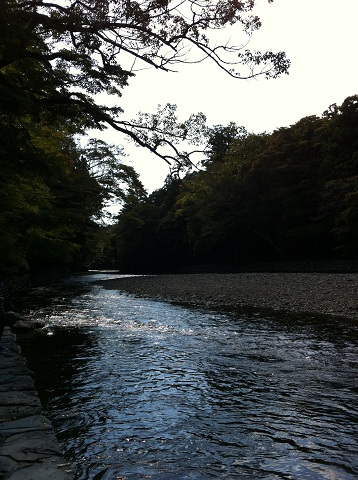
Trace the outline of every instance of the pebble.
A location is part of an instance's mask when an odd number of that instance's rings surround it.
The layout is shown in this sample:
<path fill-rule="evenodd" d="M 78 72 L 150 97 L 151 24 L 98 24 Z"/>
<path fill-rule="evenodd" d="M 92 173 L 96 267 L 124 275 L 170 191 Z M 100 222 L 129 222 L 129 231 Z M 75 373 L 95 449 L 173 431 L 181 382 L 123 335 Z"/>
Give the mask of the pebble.
<path fill-rule="evenodd" d="M 358 320 L 358 301 L 357 297 L 358 283 L 358 273 L 334 273 L 260 272 L 224 274 L 219 273 L 199 274 L 177 274 L 132 276 L 97 282 L 107 288 L 116 289 L 132 294 L 144 297 L 176 302 L 192 305 L 222 306 L 235 308 L 240 307 L 252 307 L 270 309 L 277 311 L 290 311 L 294 312 L 333 315 Z"/>

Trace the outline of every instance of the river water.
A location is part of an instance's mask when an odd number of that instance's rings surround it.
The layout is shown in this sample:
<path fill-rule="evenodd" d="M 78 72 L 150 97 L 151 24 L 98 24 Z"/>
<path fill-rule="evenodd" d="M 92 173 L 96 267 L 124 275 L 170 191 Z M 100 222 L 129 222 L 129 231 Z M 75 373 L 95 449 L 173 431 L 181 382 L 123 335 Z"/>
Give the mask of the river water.
<path fill-rule="evenodd" d="M 95 279 L 107 277 L 103 274 L 74 277 L 56 288 L 35 290 L 22 300 L 28 315 L 44 320 L 44 327 L 20 337 L 21 346 L 31 368 L 35 373 L 37 386 L 47 416 L 52 420 L 66 456 L 73 464 L 80 480 L 121 480 L 290 479 L 318 479 L 341 480 L 358 478 L 358 338 L 357 323 L 309 316 L 274 316 L 255 313 L 225 312 L 197 309 L 138 298 L 91 283 Z"/>

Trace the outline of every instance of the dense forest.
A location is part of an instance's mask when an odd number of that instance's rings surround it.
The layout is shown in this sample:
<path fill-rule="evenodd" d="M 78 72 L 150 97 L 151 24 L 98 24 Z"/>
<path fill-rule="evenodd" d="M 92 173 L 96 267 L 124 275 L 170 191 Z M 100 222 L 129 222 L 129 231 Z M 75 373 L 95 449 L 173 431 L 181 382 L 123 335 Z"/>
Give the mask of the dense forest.
<path fill-rule="evenodd" d="M 98 257 L 98 264 L 111 265 L 127 271 L 155 271 L 173 269 L 182 265 L 203 264 L 235 265 L 239 263 L 277 261 L 307 261 L 341 259 L 357 259 L 358 223 L 358 96 L 350 96 L 341 106 L 331 105 L 320 117 L 314 116 L 305 117 L 292 126 L 280 128 L 272 133 L 253 134 L 233 123 L 227 126 L 217 126 L 211 129 L 206 159 L 202 163 L 201 169 L 187 174 L 183 179 L 173 176 L 168 178 L 164 186 L 144 199 L 125 204 L 115 225 L 106 230 L 105 245 Z"/>
<path fill-rule="evenodd" d="M 252 12 L 256 2 L 201 1 L 164 1 L 65 0 L 48 3 L 43 0 L 3 0 L 0 12 L 0 234 L 0 270 L 9 276 L 47 269 L 117 268 L 127 271 L 155 271 L 173 269 L 179 265 L 206 264 L 234 264 L 253 261 L 311 259 L 356 258 L 358 123 L 358 96 L 349 97 L 341 106 L 332 105 L 321 117 L 308 117 L 272 133 L 254 134 L 235 124 L 207 128 L 204 114 L 194 114 L 185 122 L 177 122 L 174 104 L 163 107 L 155 114 L 140 113 L 135 120 L 126 119 L 118 103 L 132 76 L 143 70 L 143 65 L 170 72 L 175 64 L 199 62 L 206 57 L 231 75 L 240 79 L 262 76 L 271 79 L 288 72 L 289 62 L 283 52 L 254 52 L 227 44 L 221 49 L 210 43 L 209 31 L 241 26 L 242 32 L 250 36 L 261 27 L 260 20 Z M 128 165 L 122 147 L 109 145 L 87 134 L 108 127 L 129 138 L 171 165 L 171 172 L 162 188 L 148 195 L 133 167 Z M 203 161 L 195 167 L 190 152 L 180 150 L 180 142 L 193 146 L 193 154 L 205 143 Z M 122 206 L 112 225 L 106 224 L 106 206 L 114 202 Z M 113 98 L 109 106 L 98 103 L 98 98 Z M 193 59 L 194 48 L 200 55 Z M 228 61 L 232 54 L 236 60 Z"/>

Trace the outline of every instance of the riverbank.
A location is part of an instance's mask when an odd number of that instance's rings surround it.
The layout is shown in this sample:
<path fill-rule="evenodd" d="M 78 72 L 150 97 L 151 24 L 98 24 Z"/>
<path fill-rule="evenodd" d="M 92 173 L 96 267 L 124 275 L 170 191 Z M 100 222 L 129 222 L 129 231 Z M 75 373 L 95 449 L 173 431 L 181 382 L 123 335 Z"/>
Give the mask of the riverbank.
<path fill-rule="evenodd" d="M 352 319 L 358 319 L 358 273 L 315 273 L 279 272 L 271 273 L 251 272 L 249 273 L 221 274 L 181 274 L 133 276 L 98 282 L 106 288 L 119 290 L 142 297 L 199 306 L 241 308 L 249 307 L 291 312 L 323 314 L 346 317 Z"/>
<path fill-rule="evenodd" d="M 0 360 L 0 478 L 12 480 L 71 480 L 75 477 L 70 465 L 62 457 L 62 453 L 56 438 L 50 421 L 43 415 L 41 403 L 35 390 L 32 372 L 27 368 L 25 359 L 22 355 L 14 334 L 9 327 L 6 327 L 1 341 Z"/>

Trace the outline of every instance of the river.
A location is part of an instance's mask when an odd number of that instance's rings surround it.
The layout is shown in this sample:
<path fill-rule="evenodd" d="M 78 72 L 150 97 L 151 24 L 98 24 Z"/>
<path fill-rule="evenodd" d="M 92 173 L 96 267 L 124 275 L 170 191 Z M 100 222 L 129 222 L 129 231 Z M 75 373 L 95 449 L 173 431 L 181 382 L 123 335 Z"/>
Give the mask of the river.
<path fill-rule="evenodd" d="M 358 338 L 357 323 L 311 316 L 214 311 L 137 298 L 118 291 L 104 289 L 92 280 L 107 278 L 105 273 L 73 277 L 55 287 L 34 290 L 22 299 L 22 307 L 27 314 L 44 322 L 43 327 L 18 337 L 30 368 L 35 372 L 36 383 L 46 414 L 52 421 L 66 457 L 72 462 L 80 480 L 117 480 L 296 479 L 318 479 L 341 480 L 358 478 Z"/>

